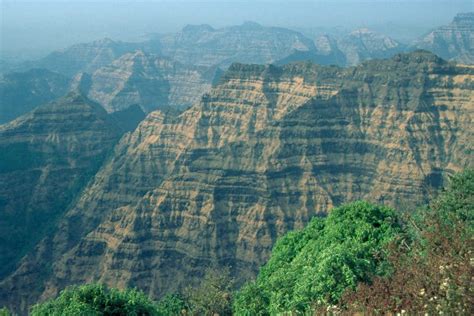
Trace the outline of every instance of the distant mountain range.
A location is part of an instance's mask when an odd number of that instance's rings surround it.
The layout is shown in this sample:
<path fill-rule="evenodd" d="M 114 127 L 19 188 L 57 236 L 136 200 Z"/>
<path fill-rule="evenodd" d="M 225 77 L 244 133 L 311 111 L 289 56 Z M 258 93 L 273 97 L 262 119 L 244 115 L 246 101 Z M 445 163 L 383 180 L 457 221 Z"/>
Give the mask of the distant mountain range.
<path fill-rule="evenodd" d="M 142 50 L 149 53 L 160 53 L 160 43 L 156 41 L 148 41 L 137 43 L 130 43 L 118 41 L 114 41 L 108 38 L 99 40 L 88 43 L 77 44 L 63 50 L 53 52 L 42 59 L 35 61 L 23 63 L 18 66 L 19 70 L 32 67 L 37 68 L 43 68 L 71 77 L 75 75 L 79 72 L 86 72 L 91 73 L 104 66 L 108 65 L 116 59 L 127 53 L 138 50 Z"/>
<path fill-rule="evenodd" d="M 340 30 L 333 34 L 318 35 L 314 40 L 299 32 L 283 28 L 267 27 L 251 22 L 236 26 L 215 29 L 208 25 L 188 25 L 176 34 L 158 35 L 144 42 L 130 43 L 106 39 L 75 45 L 61 51 L 54 52 L 42 59 L 21 64 L 14 67 L 5 64 L 5 69 L 15 69 L 15 73 L 5 74 L 0 79 L 0 93 L 3 101 L 0 105 L 0 124 L 11 120 L 40 104 L 53 100 L 65 94 L 68 89 L 80 87 L 89 98 L 99 103 L 109 112 L 125 109 L 135 103 L 146 113 L 156 109 L 182 110 L 197 102 L 202 94 L 208 91 L 224 69 L 234 62 L 284 65 L 292 62 L 307 61 L 323 65 L 351 66 L 375 58 L 388 58 L 397 53 L 421 48 L 432 51 L 445 59 L 469 64 L 474 62 L 474 13 L 464 13 L 456 16 L 451 24 L 432 31 L 413 44 L 404 44 L 382 34 L 366 29 L 359 29 L 344 35 Z"/>
<path fill-rule="evenodd" d="M 241 25 L 215 29 L 208 25 L 188 25 L 179 33 L 159 37 L 162 44 L 163 54 L 171 57 L 182 63 L 209 66 L 215 65 L 227 67 L 234 62 L 265 64 L 271 63 L 281 59 L 291 54 L 295 51 L 315 51 L 315 46 L 312 40 L 298 32 L 284 28 L 266 27 L 253 22 L 247 22 Z"/>

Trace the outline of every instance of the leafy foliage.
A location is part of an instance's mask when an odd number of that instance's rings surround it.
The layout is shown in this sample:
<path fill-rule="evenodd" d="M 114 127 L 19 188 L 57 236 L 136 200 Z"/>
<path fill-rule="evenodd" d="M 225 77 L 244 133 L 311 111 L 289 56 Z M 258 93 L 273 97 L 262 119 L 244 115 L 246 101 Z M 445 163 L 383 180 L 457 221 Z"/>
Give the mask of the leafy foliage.
<path fill-rule="evenodd" d="M 474 170 L 468 170 L 453 177 L 448 188 L 426 209 L 422 209 L 407 219 L 409 224 L 408 231 L 413 232 L 411 242 L 403 244 L 405 246 L 390 245 L 389 255 L 394 271 L 389 277 L 377 277 L 370 283 L 361 283 L 355 291 L 348 291 L 342 298 L 340 306 L 350 313 L 365 313 L 369 314 L 386 313 L 400 313 L 404 310 L 410 314 L 433 314 L 470 315 L 474 314 L 474 285 L 472 279 L 474 272 L 474 267 L 472 263 L 472 252 L 474 248 L 473 220 L 474 212 Z"/>
<path fill-rule="evenodd" d="M 290 312 L 301 312 L 310 311 L 315 304 L 326 303 L 331 304 L 336 303 L 347 288 L 353 288 L 361 281 L 368 281 L 372 275 L 385 275 L 389 269 L 384 260 L 383 247 L 391 241 L 400 233 L 401 229 L 397 215 L 392 209 L 375 205 L 361 201 L 333 209 L 327 218 L 314 218 L 305 229 L 297 232 L 291 232 L 277 241 L 270 260 L 261 270 L 255 283 L 246 284 L 238 293 L 234 303 L 234 311 L 240 315 L 263 315 Z"/>
<path fill-rule="evenodd" d="M 158 315 L 163 316 L 172 316 L 179 315 L 187 313 L 187 303 L 181 295 L 175 294 L 168 294 L 159 301 L 156 306 Z"/>
<path fill-rule="evenodd" d="M 143 293 L 134 289 L 129 289 L 122 291 L 115 289 L 110 289 L 102 285 L 91 284 L 89 285 L 75 286 L 66 289 L 55 299 L 34 306 L 31 311 L 31 315 L 36 316 L 49 315 L 47 316 L 64 315 L 124 315 L 158 315 L 158 312 L 152 301 Z"/>
<path fill-rule="evenodd" d="M 229 268 L 213 270 L 210 267 L 205 273 L 204 277 L 199 286 L 194 288 L 187 288 L 185 292 L 186 301 L 191 315 L 219 315 L 223 316 L 232 314 L 232 292 L 234 285 L 234 281 L 230 275 Z"/>

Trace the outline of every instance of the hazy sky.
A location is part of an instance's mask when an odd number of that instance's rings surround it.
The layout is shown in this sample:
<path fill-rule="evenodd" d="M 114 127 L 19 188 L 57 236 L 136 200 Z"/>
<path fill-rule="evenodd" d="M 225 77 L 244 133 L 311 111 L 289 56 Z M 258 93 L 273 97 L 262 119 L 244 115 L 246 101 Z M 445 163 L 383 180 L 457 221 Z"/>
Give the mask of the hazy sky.
<path fill-rule="evenodd" d="M 433 0 L 394 0 L 350 1 L 346 0 L 318 1 L 203 1 L 188 0 L 174 1 L 144 0 L 140 1 L 114 0 L 83 1 L 57 0 L 49 1 L 1 0 L 0 51 L 5 59 L 11 56 L 23 57 L 40 56 L 52 50 L 65 47 L 72 44 L 107 37 L 124 40 L 136 40 L 148 33 L 158 32 L 163 33 L 177 31 L 187 24 L 199 24 L 206 23 L 216 27 L 239 24 L 245 21 L 255 21 L 265 25 L 292 27 L 331 27 L 340 26 L 350 29 L 358 27 L 377 27 L 400 37 L 407 37 L 407 32 L 425 32 L 436 26 L 449 23 L 456 13 L 461 12 L 474 11 L 474 0 L 437 1 Z"/>

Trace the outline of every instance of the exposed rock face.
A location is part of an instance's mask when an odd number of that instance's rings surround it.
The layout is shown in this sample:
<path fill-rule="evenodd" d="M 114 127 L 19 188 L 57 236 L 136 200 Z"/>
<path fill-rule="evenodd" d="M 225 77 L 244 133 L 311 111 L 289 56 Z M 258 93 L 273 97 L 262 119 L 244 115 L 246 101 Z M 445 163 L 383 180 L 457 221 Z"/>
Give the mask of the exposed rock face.
<path fill-rule="evenodd" d="M 0 76 L 0 125 L 8 122 L 26 113 L 41 104 L 47 103 L 61 96 L 65 95 L 68 90 L 69 84 L 69 79 L 65 76 L 42 69 L 33 69 L 22 73 L 11 73 Z"/>
<path fill-rule="evenodd" d="M 188 284 L 201 274 L 205 265 L 230 265 L 238 279 L 249 278 L 267 258 L 275 239 L 290 229 L 301 228 L 313 216 L 327 212 L 330 208 L 352 200 L 363 199 L 398 206 L 404 201 L 422 201 L 432 189 L 440 186 L 445 175 L 473 164 L 474 68 L 449 64 L 427 52 L 420 51 L 399 55 L 389 60 L 368 62 L 353 68 L 323 67 L 308 63 L 293 64 L 282 67 L 234 64 L 217 85 L 196 105 L 176 117 L 169 117 L 157 111 L 150 114 L 133 133 L 125 135 L 115 149 L 113 158 L 107 162 L 56 226 L 55 233 L 42 240 L 19 264 L 17 270 L 0 283 L 0 300 L 8 305 L 23 308 L 40 298 L 49 297 L 68 284 L 98 280 L 114 286 L 138 286 L 155 297 Z"/>
<path fill-rule="evenodd" d="M 322 35 L 315 40 L 316 50 L 300 51 L 296 51 L 292 54 L 274 63 L 274 64 L 279 65 L 284 65 L 292 62 L 303 61 L 309 61 L 316 64 L 323 65 L 333 65 L 346 66 L 346 58 L 343 52 L 339 50 L 336 40 L 335 40 L 328 35 Z"/>
<path fill-rule="evenodd" d="M 324 56 L 331 56 L 334 61 L 333 64 L 339 65 L 343 65 L 347 64 L 346 57 L 342 51 L 338 48 L 337 40 L 329 35 L 325 34 L 317 37 L 315 43 L 318 53 Z"/>
<path fill-rule="evenodd" d="M 218 65 L 227 67 L 234 62 L 265 64 L 279 60 L 297 51 L 304 51 L 315 50 L 314 43 L 308 38 L 297 32 L 288 29 L 273 27 L 265 27 L 253 22 L 247 22 L 242 25 L 216 29 L 208 25 L 188 25 L 179 33 L 161 37 L 163 53 L 182 63 L 207 66 Z"/>
<path fill-rule="evenodd" d="M 3 276 L 11 270 L 22 256 L 55 227 L 56 221 L 87 182 L 95 173 L 120 136 L 119 129 L 102 108 L 78 95 L 71 94 L 55 102 L 39 107 L 27 114 L 7 124 L 0 126 L 0 276 Z"/>
<path fill-rule="evenodd" d="M 369 59 L 382 58 L 389 58 L 396 54 L 405 50 L 406 46 L 395 40 L 385 35 L 374 32 L 367 29 L 360 29 L 354 31 L 338 40 L 338 47 L 344 54 L 346 58 L 346 64 L 350 66 L 359 64 L 361 62 Z"/>
<path fill-rule="evenodd" d="M 132 105 L 137 104 L 147 113 L 153 110 L 170 108 L 180 110 L 188 107 L 197 102 L 204 93 L 209 91 L 213 81 L 220 71 L 215 67 L 210 68 L 206 67 L 186 66 L 155 55 L 145 54 L 142 50 L 133 53 L 129 53 L 114 61 L 111 65 L 100 68 L 91 75 L 81 74 L 75 79 L 74 86 L 91 99 L 99 103 L 109 112 L 113 112 L 125 109 Z"/>
<path fill-rule="evenodd" d="M 109 64 L 116 59 L 123 55 L 140 49 L 150 53 L 160 53 L 160 46 L 158 41 L 151 41 L 136 43 L 130 43 L 118 41 L 114 41 L 108 38 L 104 38 L 96 41 L 74 45 L 63 50 L 53 52 L 44 58 L 36 61 L 26 63 L 21 66 L 23 68 L 32 68 L 30 67 L 43 68 L 57 72 L 66 76 L 71 77 L 80 72 L 84 72 L 91 73 L 100 68 Z"/>
<path fill-rule="evenodd" d="M 450 60 L 455 60 L 462 63 L 470 64 L 474 64 L 474 12 L 468 13 L 460 13 L 453 19 L 452 23 L 434 30 L 421 39 L 417 45 L 417 47 L 427 49 L 444 58 Z"/>

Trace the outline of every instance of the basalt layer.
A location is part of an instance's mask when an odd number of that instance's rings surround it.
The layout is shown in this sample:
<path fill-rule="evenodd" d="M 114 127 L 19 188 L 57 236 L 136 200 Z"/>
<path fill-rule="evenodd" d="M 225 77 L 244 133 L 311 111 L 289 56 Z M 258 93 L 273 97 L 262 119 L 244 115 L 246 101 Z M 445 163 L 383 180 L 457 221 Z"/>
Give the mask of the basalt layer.
<path fill-rule="evenodd" d="M 133 132 L 124 136 L 116 147 L 112 158 L 105 163 L 73 205 L 58 222 L 54 230 L 17 264 L 17 270 L 0 282 L 0 301 L 20 311 L 39 299 L 50 297 L 69 284 L 97 281 L 120 287 L 137 286 L 156 298 L 169 291 L 177 290 L 199 278 L 206 266 L 229 266 L 239 281 L 251 277 L 267 258 L 276 239 L 288 230 L 302 228 L 311 217 L 325 214 L 330 208 L 352 200 L 365 199 L 398 207 L 407 207 L 403 202 L 423 201 L 434 190 L 440 187 L 446 175 L 472 165 L 474 97 L 474 68 L 448 63 L 427 52 L 418 52 L 398 55 L 391 59 L 370 61 L 353 68 L 324 67 L 308 63 L 293 64 L 282 67 L 233 64 L 211 91 L 196 105 L 176 117 L 153 111 Z"/>

